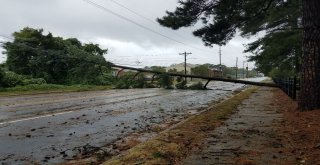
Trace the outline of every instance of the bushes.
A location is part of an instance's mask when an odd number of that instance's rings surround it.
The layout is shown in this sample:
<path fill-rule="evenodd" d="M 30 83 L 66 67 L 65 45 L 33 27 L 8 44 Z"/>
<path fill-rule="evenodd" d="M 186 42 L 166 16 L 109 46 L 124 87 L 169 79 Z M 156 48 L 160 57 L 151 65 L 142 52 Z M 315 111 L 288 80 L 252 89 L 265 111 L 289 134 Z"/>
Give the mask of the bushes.
<path fill-rule="evenodd" d="M 5 72 L 3 79 L 3 87 L 13 87 L 18 85 L 22 85 L 23 80 L 25 79 L 24 76 L 20 75 L 10 71 L 6 71 L 8 72 Z"/>
<path fill-rule="evenodd" d="M 161 87 L 167 89 L 173 89 L 173 77 L 166 74 L 162 74 L 157 76 L 155 83 L 147 82 L 145 74 L 140 74 L 136 77 L 133 76 L 137 73 L 135 72 L 127 72 L 117 80 L 109 72 L 104 72 L 103 74 L 95 78 L 90 80 L 91 82 L 85 81 L 81 84 L 84 85 L 92 84 L 93 86 L 102 85 L 111 85 L 115 84 L 116 89 L 142 88 L 150 88 Z M 48 84 L 44 78 L 33 78 L 30 76 L 20 75 L 10 71 L 6 71 L 2 68 L 0 68 L 0 88 L 10 88 L 15 87 L 16 90 L 29 90 L 41 88 L 41 90 L 53 90 L 48 88 L 55 88 L 60 89 L 59 85 L 54 85 Z M 178 89 L 189 89 L 196 90 L 203 89 L 203 85 L 201 82 L 194 84 L 187 88 L 187 83 L 181 78 L 177 78 L 178 83 L 174 86 Z"/>
<path fill-rule="evenodd" d="M 127 73 L 120 78 L 116 84 L 116 88 L 121 89 L 138 88 L 143 88 L 148 86 L 146 81 L 145 80 L 145 75 L 143 74 L 139 74 L 134 80 L 134 75 L 135 73 L 130 72 L 128 73 Z"/>
<path fill-rule="evenodd" d="M 193 84 L 192 85 L 188 87 L 188 89 L 195 90 L 204 90 L 205 89 L 203 83 L 201 82 L 197 82 L 199 83 Z"/>
<path fill-rule="evenodd" d="M 103 78 L 103 74 L 107 71 L 111 71 L 110 63 L 106 61 L 103 55 L 107 53 L 107 50 L 101 49 L 99 45 L 90 43 L 88 44 L 82 44 L 78 39 L 74 38 L 65 39 L 61 37 L 54 37 L 51 33 L 43 34 L 43 29 L 35 29 L 27 27 L 13 34 L 14 40 L 11 42 L 7 42 L 3 43 L 3 47 L 7 56 L 6 66 L 9 70 L 18 74 L 31 76 L 33 78 L 44 78 L 48 83 L 53 84 L 69 85 L 72 84 L 84 84 L 99 85 L 109 83 Z M 19 82 L 11 81 L 9 86 L 14 86 Z"/>
<path fill-rule="evenodd" d="M 100 90 L 104 90 L 111 89 L 111 86 L 106 86 L 86 85 L 75 85 L 69 86 L 53 84 L 31 84 L 27 85 L 21 86 L 20 85 L 15 87 L 7 88 L 0 89 L 0 95 L 3 96 L 25 94 L 43 93 L 62 92 L 74 92 L 85 91 Z"/>
<path fill-rule="evenodd" d="M 133 84 L 132 87 L 135 88 L 142 88 L 146 87 L 147 82 L 145 80 L 145 75 L 143 74 L 139 74 L 137 78 L 135 79 Z"/>
<path fill-rule="evenodd" d="M 0 70 L 0 88 L 3 88 L 4 86 L 4 78 L 5 74 L 3 70 L 2 69 L 1 67 Z"/>
<path fill-rule="evenodd" d="M 118 82 L 116 84 L 116 88 L 119 89 L 127 89 L 132 88 L 132 83 L 133 83 L 131 79 L 127 77 L 121 77 L 120 81 L 119 79 Z"/>
<path fill-rule="evenodd" d="M 42 91 L 57 90 L 62 89 L 66 86 L 54 84 L 27 84 L 29 85 L 18 86 L 4 89 L 4 91 L 9 91 L 7 92 L 13 91 L 11 92 L 18 91 Z"/>
<path fill-rule="evenodd" d="M 188 87 L 186 81 L 182 80 L 184 81 L 179 82 L 175 85 L 177 89 L 182 89 L 197 90 L 203 90 L 205 89 L 203 83 L 201 82 L 196 83 L 189 86 Z"/>
<path fill-rule="evenodd" d="M 42 78 L 30 78 L 27 76 L 20 75 L 10 71 L 6 71 L 0 70 L 0 87 L 8 88 L 9 87 L 14 87 L 19 85 L 23 85 L 38 84 L 36 85 L 46 84 L 46 81 Z"/>
<path fill-rule="evenodd" d="M 155 88 L 157 84 L 159 88 L 160 87 L 167 89 L 174 89 L 173 84 L 173 78 L 167 74 L 163 74 L 159 75 L 156 79 L 156 85 L 151 83 L 148 83 L 145 79 L 145 75 L 141 74 L 137 77 L 134 80 L 134 72 L 129 72 L 124 75 L 120 77 L 116 84 L 116 88 L 119 89 L 139 88 Z M 184 89 L 197 90 L 201 90 L 205 89 L 203 83 L 199 82 L 195 84 L 190 85 L 188 88 L 187 83 L 184 79 L 181 78 L 177 78 L 178 83 L 174 86 L 178 89 Z"/>
<path fill-rule="evenodd" d="M 187 82 L 184 80 L 179 82 L 175 85 L 177 89 L 187 89 Z"/>
<path fill-rule="evenodd" d="M 22 80 L 22 85 L 27 85 L 34 84 L 39 85 L 46 84 L 46 81 L 42 78 L 33 78 L 29 79 L 26 79 Z"/>
<path fill-rule="evenodd" d="M 158 86 L 159 84 L 161 88 L 162 87 L 166 89 L 173 89 L 172 84 L 173 86 L 173 78 L 166 74 L 161 74 L 160 76 L 159 74 L 158 81 Z"/>
<path fill-rule="evenodd" d="M 136 73 L 130 72 L 122 76 L 121 77 L 118 81 L 116 85 L 116 88 L 120 89 L 137 88 L 152 88 L 157 87 L 153 84 L 149 83 L 145 80 L 145 75 L 143 74 L 139 74 L 139 76 L 134 79 L 134 74 Z M 166 89 L 173 89 L 173 78 L 168 75 L 164 74 L 162 74 L 158 76 L 156 80 L 157 81 L 157 85 Z"/>
<path fill-rule="evenodd" d="M 88 84 L 97 85 L 111 85 L 115 83 L 115 77 L 110 73 L 103 73 L 103 74 L 94 79 L 94 81 Z"/>

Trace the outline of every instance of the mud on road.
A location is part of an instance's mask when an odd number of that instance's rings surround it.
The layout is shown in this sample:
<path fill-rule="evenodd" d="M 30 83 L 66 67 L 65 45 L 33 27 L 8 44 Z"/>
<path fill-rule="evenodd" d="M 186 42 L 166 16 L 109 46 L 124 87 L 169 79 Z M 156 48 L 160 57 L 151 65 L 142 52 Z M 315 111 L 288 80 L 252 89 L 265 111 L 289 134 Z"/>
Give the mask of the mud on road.
<path fill-rule="evenodd" d="M 5 97 L 0 97 L 0 163 L 7 164 L 22 164 L 29 163 L 50 164 L 61 163 L 75 158 L 80 154 L 89 152 L 112 143 L 133 133 L 140 132 L 166 122 L 170 121 L 174 123 L 180 121 L 207 106 L 209 103 L 230 97 L 235 91 L 243 88 L 243 85 L 237 84 L 218 82 L 212 82 L 209 87 L 215 90 L 193 90 L 195 91 L 183 90 L 145 89 L 116 90 L 49 94 L 29 95 Z M 262 80 L 261 78 L 255 81 Z"/>

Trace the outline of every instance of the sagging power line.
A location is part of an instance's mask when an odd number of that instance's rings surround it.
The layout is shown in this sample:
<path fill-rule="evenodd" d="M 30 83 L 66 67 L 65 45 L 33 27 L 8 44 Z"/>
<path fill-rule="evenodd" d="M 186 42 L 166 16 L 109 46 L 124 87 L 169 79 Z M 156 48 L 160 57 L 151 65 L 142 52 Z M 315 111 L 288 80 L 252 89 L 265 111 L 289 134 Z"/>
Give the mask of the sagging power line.
<path fill-rule="evenodd" d="M 119 6 L 134 14 L 135 15 L 136 15 L 142 18 L 155 25 L 159 26 L 159 25 L 156 21 L 149 18 L 137 12 L 132 9 L 131 9 L 128 7 L 114 0 L 108 0 Z M 182 38 L 183 39 L 187 40 L 187 38 L 183 36 L 176 33 L 170 32 L 172 34 Z"/>
<path fill-rule="evenodd" d="M 153 29 L 141 24 L 126 17 L 111 10 L 107 8 L 106 7 L 94 2 L 90 0 L 82 0 L 85 2 L 101 10 L 109 13 L 131 23 L 136 25 L 137 26 L 153 33 L 163 37 L 172 41 L 192 48 L 195 49 L 208 53 L 212 53 L 212 52 L 201 49 L 185 43 L 163 34 Z"/>

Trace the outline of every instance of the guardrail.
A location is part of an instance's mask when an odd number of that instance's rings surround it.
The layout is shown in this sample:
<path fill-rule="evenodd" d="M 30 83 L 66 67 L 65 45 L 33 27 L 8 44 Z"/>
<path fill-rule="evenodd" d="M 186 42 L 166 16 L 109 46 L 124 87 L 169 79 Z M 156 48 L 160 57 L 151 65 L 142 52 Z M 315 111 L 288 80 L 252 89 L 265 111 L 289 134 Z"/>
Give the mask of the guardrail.
<path fill-rule="evenodd" d="M 290 97 L 294 100 L 298 99 L 297 98 L 297 91 L 301 90 L 300 89 L 300 85 L 298 80 L 295 76 L 294 78 L 284 78 L 286 79 L 273 78 L 273 80 L 280 88 L 284 92 Z"/>

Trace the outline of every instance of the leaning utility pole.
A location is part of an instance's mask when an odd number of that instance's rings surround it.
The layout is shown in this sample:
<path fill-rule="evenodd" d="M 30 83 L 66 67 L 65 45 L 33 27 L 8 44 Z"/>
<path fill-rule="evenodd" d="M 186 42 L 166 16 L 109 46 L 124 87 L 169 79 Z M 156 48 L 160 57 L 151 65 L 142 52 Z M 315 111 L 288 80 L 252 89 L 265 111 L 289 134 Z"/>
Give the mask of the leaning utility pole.
<path fill-rule="evenodd" d="M 180 55 L 184 55 L 185 59 L 184 67 L 185 69 L 185 75 L 187 75 L 186 64 L 187 66 L 186 60 L 187 62 L 187 57 L 186 59 L 187 55 L 193 54 L 191 53 L 187 53 L 186 51 L 183 53 L 178 54 Z M 187 82 L 187 77 L 185 77 L 185 81 Z"/>

